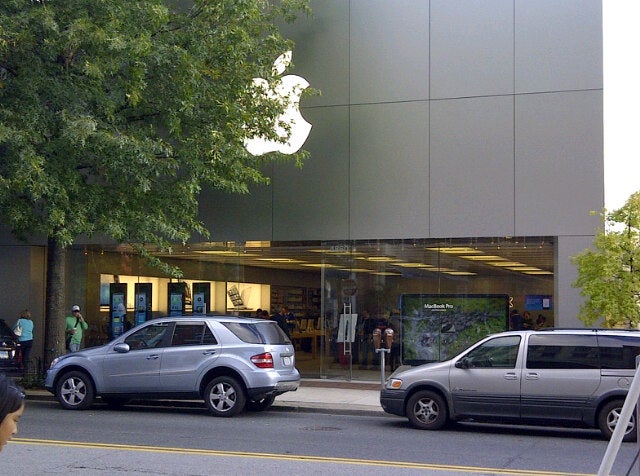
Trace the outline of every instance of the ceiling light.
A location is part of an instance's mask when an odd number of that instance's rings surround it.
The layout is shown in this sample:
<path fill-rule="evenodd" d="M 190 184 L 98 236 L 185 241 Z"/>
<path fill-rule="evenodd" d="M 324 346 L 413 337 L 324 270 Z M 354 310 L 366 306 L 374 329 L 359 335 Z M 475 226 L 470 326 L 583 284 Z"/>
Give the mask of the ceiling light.
<path fill-rule="evenodd" d="M 503 257 L 495 255 L 473 255 L 469 256 L 461 256 L 461 258 L 477 261 L 495 261 L 506 260 Z"/>
<path fill-rule="evenodd" d="M 261 261 L 265 261 L 279 263 L 290 264 L 294 264 L 305 263 L 303 262 L 305 261 L 288 258 L 259 258 L 256 260 Z"/>
<path fill-rule="evenodd" d="M 499 261 L 497 262 L 487 262 L 487 264 L 498 267 L 510 267 L 527 266 L 524 264 L 519 262 L 511 261 Z"/>
<path fill-rule="evenodd" d="M 397 266 L 409 268 L 431 268 L 434 266 L 428 264 L 413 262 L 407 262 L 403 263 L 399 262 L 398 263 L 394 263 L 394 266 Z"/>
<path fill-rule="evenodd" d="M 305 263 L 301 265 L 306 267 L 321 268 L 338 268 L 338 266 L 336 265 L 325 263 Z"/>
<path fill-rule="evenodd" d="M 428 247 L 424 249 L 431 251 L 444 253 L 449 254 L 482 254 L 482 251 L 476 249 L 471 247 Z"/>
<path fill-rule="evenodd" d="M 357 258 L 372 262 L 389 262 L 400 261 L 395 258 L 393 258 L 385 256 L 369 256 L 371 257 Z"/>

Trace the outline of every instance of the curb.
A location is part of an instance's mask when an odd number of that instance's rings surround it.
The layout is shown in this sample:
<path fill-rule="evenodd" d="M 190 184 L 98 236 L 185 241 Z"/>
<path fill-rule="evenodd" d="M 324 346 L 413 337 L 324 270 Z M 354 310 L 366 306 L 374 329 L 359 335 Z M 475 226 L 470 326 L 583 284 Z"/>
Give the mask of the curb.
<path fill-rule="evenodd" d="M 379 406 L 355 404 L 310 402 L 301 402 L 285 400 L 281 401 L 276 400 L 269 410 L 283 412 L 314 413 L 361 416 L 389 416 Z M 305 381 L 302 383 L 306 387 L 317 387 L 337 389 L 345 389 L 378 390 L 381 386 L 377 384 L 342 382 L 320 382 L 316 383 Z M 158 406 L 167 405 L 169 401 L 171 406 L 179 406 L 191 408 L 205 408 L 203 402 L 199 400 L 141 400 L 135 400 L 131 405 Z M 25 389 L 27 401 L 42 402 L 56 402 L 55 396 L 46 390 L 36 389 Z"/>

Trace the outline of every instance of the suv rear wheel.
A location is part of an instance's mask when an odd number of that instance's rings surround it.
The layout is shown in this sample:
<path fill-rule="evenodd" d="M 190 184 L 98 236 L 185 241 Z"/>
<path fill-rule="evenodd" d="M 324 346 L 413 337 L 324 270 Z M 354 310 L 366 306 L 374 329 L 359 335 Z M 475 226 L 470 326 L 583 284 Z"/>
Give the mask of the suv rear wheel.
<path fill-rule="evenodd" d="M 598 425 L 601 432 L 608 441 L 611 437 L 619 420 L 623 405 L 625 400 L 613 400 L 602 407 L 598 416 Z M 631 417 L 623 437 L 623 441 L 627 442 L 636 440 L 637 435 L 636 430 L 636 415 L 634 411 Z"/>
<path fill-rule="evenodd" d="M 214 416 L 229 417 L 233 416 L 239 413 L 244 409 L 246 398 L 243 387 L 232 377 L 222 376 L 214 379 L 207 385 L 204 397 L 207 406 L 209 410 Z"/>
<path fill-rule="evenodd" d="M 72 371 L 63 375 L 59 380 L 56 386 L 55 394 L 57 399 L 64 408 L 72 410 L 83 410 L 88 408 L 93 404 L 95 391 L 94 393 L 93 385 L 88 375 L 80 371 Z"/>
<path fill-rule="evenodd" d="M 406 414 L 410 422 L 415 428 L 427 430 L 436 430 L 442 428 L 446 423 L 448 419 L 446 405 L 442 397 L 438 394 L 431 391 L 425 390 L 417 392 L 410 397 L 406 405 Z"/>

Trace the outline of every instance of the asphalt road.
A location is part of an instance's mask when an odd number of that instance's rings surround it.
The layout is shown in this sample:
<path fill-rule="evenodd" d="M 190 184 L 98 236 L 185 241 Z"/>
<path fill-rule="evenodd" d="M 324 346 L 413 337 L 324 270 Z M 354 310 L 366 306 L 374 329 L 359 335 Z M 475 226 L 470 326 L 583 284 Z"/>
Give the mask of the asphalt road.
<path fill-rule="evenodd" d="M 24 475 L 61 474 L 115 475 L 128 474 L 154 475 L 279 474 L 372 474 L 399 475 L 411 474 L 456 475 L 460 474 L 539 475 L 596 474 L 607 445 L 595 430 L 568 430 L 464 424 L 437 433 L 413 430 L 404 419 L 394 417 L 338 415 L 300 412 L 270 411 L 262 413 L 245 413 L 230 419 L 211 417 L 204 409 L 183 407 L 136 407 L 114 410 L 101 406 L 82 412 L 64 411 L 55 402 L 30 402 L 20 423 L 20 433 L 0 454 L 1 474 Z M 614 474 L 626 474 L 637 448 L 636 444 L 624 444 L 613 469 Z"/>

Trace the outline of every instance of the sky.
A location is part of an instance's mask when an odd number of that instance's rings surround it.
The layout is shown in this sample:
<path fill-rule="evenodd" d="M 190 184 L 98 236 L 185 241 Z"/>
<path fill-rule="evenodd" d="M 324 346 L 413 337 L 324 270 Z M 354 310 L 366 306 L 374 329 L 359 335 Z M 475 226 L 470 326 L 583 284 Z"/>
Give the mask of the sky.
<path fill-rule="evenodd" d="M 609 211 L 621 208 L 632 193 L 640 190 L 640 166 L 638 144 L 640 136 L 640 121 L 638 117 L 640 110 L 640 33 L 640 0 L 603 0 L 604 77 L 604 156 L 605 178 L 605 208 Z"/>

